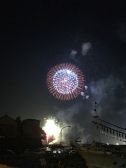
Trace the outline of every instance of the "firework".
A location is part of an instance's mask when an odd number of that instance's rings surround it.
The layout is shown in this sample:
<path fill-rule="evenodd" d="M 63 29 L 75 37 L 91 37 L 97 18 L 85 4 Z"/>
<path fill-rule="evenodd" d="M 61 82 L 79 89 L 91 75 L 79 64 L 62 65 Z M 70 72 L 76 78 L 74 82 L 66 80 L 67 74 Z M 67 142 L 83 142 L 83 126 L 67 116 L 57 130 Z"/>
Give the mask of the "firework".
<path fill-rule="evenodd" d="M 75 98 L 80 94 L 84 87 L 84 78 L 82 73 L 79 68 L 72 64 L 68 63 L 64 63 L 55 66 L 51 68 L 47 75 L 47 85 L 50 92 L 50 93 L 58 99 L 63 100 L 70 100 Z"/>
<path fill-rule="evenodd" d="M 47 119 L 44 127 L 42 128 L 45 132 L 47 137 L 46 136 L 47 140 L 46 138 L 47 142 L 48 143 L 54 143 L 59 141 L 59 137 L 61 129 L 58 123 L 56 123 L 56 120 L 51 118 L 52 119 Z"/>

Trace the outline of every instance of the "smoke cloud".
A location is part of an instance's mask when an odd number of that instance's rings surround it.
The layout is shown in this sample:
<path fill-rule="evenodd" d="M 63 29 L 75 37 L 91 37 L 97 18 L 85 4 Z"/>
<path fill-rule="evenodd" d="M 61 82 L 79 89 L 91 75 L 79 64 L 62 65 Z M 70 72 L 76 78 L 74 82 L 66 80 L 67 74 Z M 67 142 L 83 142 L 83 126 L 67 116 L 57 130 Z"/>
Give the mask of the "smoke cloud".
<path fill-rule="evenodd" d="M 90 110 L 89 112 L 91 106 L 88 104 L 90 104 L 89 100 L 88 102 L 81 100 L 82 101 L 78 102 L 71 106 L 65 109 L 57 111 L 57 115 L 56 116 L 63 125 L 69 125 L 72 127 L 68 129 L 64 129 L 63 136 L 64 134 L 64 139 L 70 139 L 75 140 L 79 138 L 80 137 L 82 143 L 87 142 L 87 139 L 89 139 L 89 134 L 90 128 L 89 128 L 91 121 L 91 115 Z"/>
<path fill-rule="evenodd" d="M 93 141 L 93 136 L 92 138 L 93 132 L 93 124 L 90 122 L 93 120 L 93 116 L 97 114 L 98 115 L 103 119 L 123 127 L 126 127 L 125 121 L 126 115 L 126 95 L 124 83 L 120 79 L 115 77 L 111 75 L 107 78 L 103 79 L 100 79 L 96 81 L 92 81 L 89 85 L 89 88 L 90 96 L 88 100 L 83 100 L 83 99 L 71 106 L 66 109 L 64 109 L 57 111 L 57 118 L 66 125 L 71 125 L 72 127 L 68 129 L 64 130 L 64 136 L 69 138 L 76 139 L 77 139 L 79 136 L 83 143 L 84 142 L 90 141 L 92 139 Z M 96 111 L 93 110 L 96 108 Z M 97 102 L 96 104 L 94 103 Z"/>
<path fill-rule="evenodd" d="M 79 62 L 80 62 L 78 58 L 77 57 L 78 52 L 76 50 L 72 49 L 69 57 L 71 57 L 69 58 L 78 63 Z"/>
<path fill-rule="evenodd" d="M 125 87 L 123 81 L 118 78 L 112 77 L 114 76 L 109 76 L 109 77 L 105 79 L 101 79 L 95 82 L 91 82 L 90 87 L 91 92 L 92 96 L 97 103 L 96 108 L 97 112 L 96 110 L 97 115 L 99 115 L 104 119 L 110 122 L 114 122 L 115 124 L 119 124 L 119 125 L 124 127 L 126 126 L 125 121 L 126 113 L 125 115 L 126 107 L 126 96 Z"/>
<path fill-rule="evenodd" d="M 87 42 L 82 44 L 82 48 L 81 53 L 82 51 L 82 56 L 88 55 L 87 54 L 88 52 L 92 46 L 90 42 Z"/>
<path fill-rule="evenodd" d="M 81 49 L 78 53 L 78 51 L 74 49 L 72 49 L 70 53 L 69 58 L 78 63 L 80 63 L 80 60 L 82 56 L 86 56 L 91 48 L 92 46 L 93 45 L 89 42 L 84 42 L 86 43 L 82 43 Z"/>

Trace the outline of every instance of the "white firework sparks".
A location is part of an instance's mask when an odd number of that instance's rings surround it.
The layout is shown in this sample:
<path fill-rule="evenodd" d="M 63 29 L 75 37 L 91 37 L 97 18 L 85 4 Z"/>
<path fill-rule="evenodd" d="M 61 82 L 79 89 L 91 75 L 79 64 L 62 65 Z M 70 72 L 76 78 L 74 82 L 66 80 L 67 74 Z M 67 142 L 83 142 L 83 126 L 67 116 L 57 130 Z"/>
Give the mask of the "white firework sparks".
<path fill-rule="evenodd" d="M 47 142 L 50 143 L 55 143 L 59 141 L 61 128 L 60 127 L 56 122 L 56 120 L 54 119 L 47 119 L 45 124 L 43 128 L 42 128 L 45 132 L 47 136 Z"/>
<path fill-rule="evenodd" d="M 62 94 L 69 94 L 73 92 L 78 86 L 78 79 L 77 74 L 74 74 L 76 73 L 68 69 L 62 69 L 60 70 L 59 70 L 54 74 L 53 79 L 53 83 L 54 87 L 57 91 L 58 92 Z"/>
<path fill-rule="evenodd" d="M 64 63 L 55 66 L 51 68 L 47 75 L 47 82 L 48 88 L 51 94 L 52 93 L 57 99 L 64 100 L 70 100 L 76 98 L 82 91 L 84 87 L 84 78 L 83 74 L 79 68 L 72 64 L 68 63 Z"/>

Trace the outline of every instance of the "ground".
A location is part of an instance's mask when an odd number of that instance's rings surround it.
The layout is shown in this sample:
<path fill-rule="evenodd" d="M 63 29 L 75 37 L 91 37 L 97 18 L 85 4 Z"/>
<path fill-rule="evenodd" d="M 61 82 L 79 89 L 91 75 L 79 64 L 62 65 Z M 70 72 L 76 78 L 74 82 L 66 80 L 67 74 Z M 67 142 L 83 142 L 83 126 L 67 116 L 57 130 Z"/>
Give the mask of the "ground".
<path fill-rule="evenodd" d="M 43 149 L 31 150 L 28 149 L 26 150 L 22 153 L 18 155 L 11 154 L 13 153 L 11 152 L 4 152 L 4 154 L 1 153 L 0 158 L 0 162 L 1 164 L 5 164 L 9 166 L 24 168 L 40 168 L 45 166 L 47 168 L 86 168 L 86 165 L 84 161 L 76 152 L 76 151 L 69 149 L 65 150 L 64 148 L 58 148 L 60 147 L 53 149 L 50 151 L 44 151 Z"/>

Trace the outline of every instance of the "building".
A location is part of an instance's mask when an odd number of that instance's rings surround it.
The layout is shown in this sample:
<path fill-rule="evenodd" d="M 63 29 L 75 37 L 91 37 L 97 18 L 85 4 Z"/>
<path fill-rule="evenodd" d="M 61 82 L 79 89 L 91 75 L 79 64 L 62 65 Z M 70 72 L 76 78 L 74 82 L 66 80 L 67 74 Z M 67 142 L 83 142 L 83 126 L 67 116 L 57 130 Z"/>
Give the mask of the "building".
<path fill-rule="evenodd" d="M 22 128 L 23 136 L 27 138 L 40 138 L 42 129 L 40 127 L 40 120 L 32 119 L 26 119 L 22 121 Z"/>
<path fill-rule="evenodd" d="M 37 147 L 41 145 L 41 138 L 42 130 L 40 127 L 40 121 L 35 119 L 26 119 L 22 121 L 21 121 L 20 117 L 18 117 L 15 119 L 14 119 L 7 115 L 3 115 L 5 116 L 0 117 L 0 148 L 14 148 L 19 149 L 17 148 L 22 148 L 22 149 L 33 146 L 33 147 Z"/>
<path fill-rule="evenodd" d="M 17 124 L 16 120 L 15 120 L 7 115 L 3 115 L 5 116 L 0 117 L 0 137 L 9 138 L 16 138 L 18 134 L 17 125 Z"/>
<path fill-rule="evenodd" d="M 108 122 L 101 119 L 97 116 L 95 116 L 94 119 L 93 124 L 94 124 L 96 129 L 95 136 L 95 141 L 107 144 L 108 146 L 109 144 L 116 145 L 126 145 L 126 129 L 113 124 Z"/>

